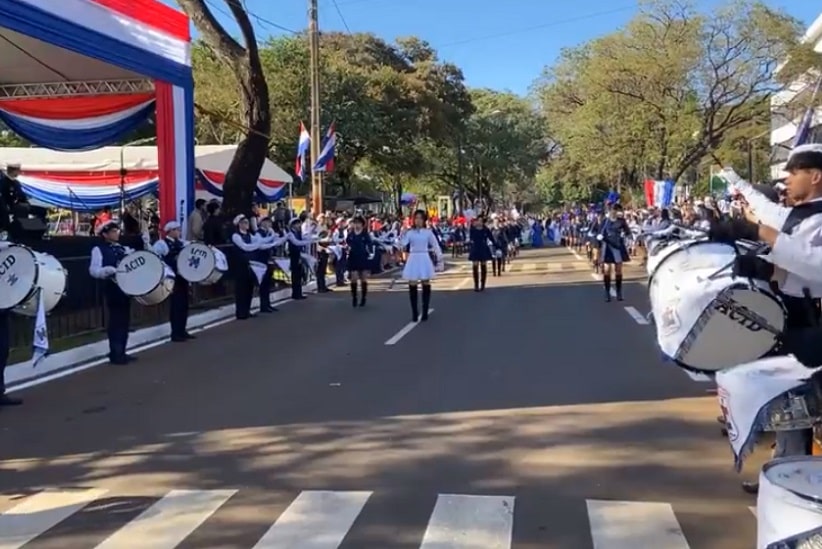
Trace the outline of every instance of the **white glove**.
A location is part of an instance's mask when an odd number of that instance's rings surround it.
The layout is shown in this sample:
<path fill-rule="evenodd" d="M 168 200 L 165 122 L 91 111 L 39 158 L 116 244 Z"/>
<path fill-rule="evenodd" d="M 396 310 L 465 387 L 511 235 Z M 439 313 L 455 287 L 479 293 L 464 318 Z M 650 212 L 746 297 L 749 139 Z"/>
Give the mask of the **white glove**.
<path fill-rule="evenodd" d="M 603 235 L 599 234 L 601 235 L 597 235 L 596 240 L 598 241 L 602 241 L 604 239 Z"/>
<path fill-rule="evenodd" d="M 374 255 L 373 253 L 368 255 L 368 259 L 369 261 L 374 259 L 375 257 L 375 253 Z"/>
<path fill-rule="evenodd" d="M 112 266 L 108 266 L 103 268 L 103 273 L 108 277 L 113 276 L 117 274 L 117 268 Z"/>

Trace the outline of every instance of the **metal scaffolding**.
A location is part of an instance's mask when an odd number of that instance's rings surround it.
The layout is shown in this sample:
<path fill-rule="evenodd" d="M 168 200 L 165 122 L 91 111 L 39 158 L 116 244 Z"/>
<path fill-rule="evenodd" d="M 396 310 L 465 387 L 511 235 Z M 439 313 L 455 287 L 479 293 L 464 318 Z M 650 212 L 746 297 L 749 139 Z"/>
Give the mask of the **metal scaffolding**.
<path fill-rule="evenodd" d="M 129 80 L 116 80 L 94 81 L 63 82 L 32 84 L 13 84 L 0 86 L 0 99 L 9 98 L 43 98 L 73 96 L 126 94 L 137 93 L 154 93 L 154 85 L 151 80 L 139 79 L 131 79 Z"/>

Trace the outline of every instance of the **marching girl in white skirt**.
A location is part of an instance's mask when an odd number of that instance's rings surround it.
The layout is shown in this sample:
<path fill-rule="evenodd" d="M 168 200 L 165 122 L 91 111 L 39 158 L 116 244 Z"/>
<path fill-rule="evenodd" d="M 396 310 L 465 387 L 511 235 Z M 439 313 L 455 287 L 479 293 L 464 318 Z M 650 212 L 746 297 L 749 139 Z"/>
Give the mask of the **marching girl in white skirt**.
<path fill-rule="evenodd" d="M 435 270 L 441 270 L 443 265 L 443 254 L 433 231 L 426 226 L 428 216 L 424 210 L 417 210 L 414 214 L 412 227 L 401 235 L 400 242 L 402 249 L 407 248 L 407 260 L 401 277 L 408 282 L 409 295 L 412 311 L 412 318 L 414 322 L 427 320 L 431 296 L 431 281 L 435 276 Z M 418 292 L 418 283 L 422 283 L 422 316 L 419 315 Z M 432 257 L 432 253 L 436 261 L 436 268 Z"/>

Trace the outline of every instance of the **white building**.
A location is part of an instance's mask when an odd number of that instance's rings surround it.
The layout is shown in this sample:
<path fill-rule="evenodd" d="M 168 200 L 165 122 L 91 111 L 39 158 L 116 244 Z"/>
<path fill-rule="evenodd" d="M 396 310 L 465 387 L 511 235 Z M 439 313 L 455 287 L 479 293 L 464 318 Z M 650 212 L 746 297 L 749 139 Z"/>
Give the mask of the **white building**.
<path fill-rule="evenodd" d="M 794 82 L 784 90 L 774 95 L 771 100 L 771 125 L 770 140 L 772 151 L 771 177 L 775 179 L 786 175 L 782 170 L 785 163 L 799 124 L 804 115 L 810 98 L 814 92 L 818 74 L 809 74 Z M 822 53 L 822 13 L 807 30 L 803 39 L 804 43 L 813 43 L 815 51 Z M 822 92 L 816 98 L 816 109 L 812 126 L 810 142 L 822 142 Z"/>

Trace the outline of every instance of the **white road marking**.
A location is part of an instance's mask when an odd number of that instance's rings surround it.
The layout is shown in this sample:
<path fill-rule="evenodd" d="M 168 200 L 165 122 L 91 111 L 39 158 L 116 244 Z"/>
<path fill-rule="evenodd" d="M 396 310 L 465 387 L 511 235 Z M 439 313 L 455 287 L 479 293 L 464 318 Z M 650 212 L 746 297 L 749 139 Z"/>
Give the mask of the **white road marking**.
<path fill-rule="evenodd" d="M 237 490 L 173 490 L 161 499 L 100 544 L 96 549 L 172 549 L 181 543 L 227 501 L 231 497 L 235 494 Z"/>
<path fill-rule="evenodd" d="M 299 495 L 255 545 L 253 549 L 287 549 L 299 547 L 301 549 L 336 549 L 341 543 L 373 492 L 304 491 Z"/>
<path fill-rule="evenodd" d="M 523 264 L 522 265 L 522 271 L 535 271 L 539 268 L 537 263 L 525 263 Z"/>
<path fill-rule="evenodd" d="M 567 247 L 568 250 L 574 255 L 577 260 L 582 261 L 586 261 L 586 259 L 584 258 L 575 250 L 573 248 Z"/>
<path fill-rule="evenodd" d="M 513 515 L 515 498 L 507 496 L 488 496 L 440 494 L 438 498 L 427 527 L 420 549 L 510 549 L 512 541 Z"/>
<path fill-rule="evenodd" d="M 385 341 L 384 345 L 390 346 L 396 344 L 404 337 L 414 329 L 421 322 L 410 322 L 402 328 L 395 334 L 392 337 Z M 429 309 L 429 317 L 434 311 L 434 309 Z"/>
<path fill-rule="evenodd" d="M 631 306 L 624 307 L 625 311 L 629 314 L 636 323 L 640 325 L 649 325 L 649 321 L 646 316 L 641 314 L 635 307 Z"/>
<path fill-rule="evenodd" d="M 591 276 L 593 279 L 601 282 L 603 280 L 601 276 L 602 275 L 600 275 L 596 273 L 591 273 Z M 610 289 L 610 295 L 612 298 L 616 298 L 617 296 L 616 292 L 613 286 Z"/>
<path fill-rule="evenodd" d="M 664 503 L 586 500 L 594 549 L 635 549 L 642 548 L 667 549 L 689 549 L 689 545 L 683 533 L 670 504 Z"/>
<path fill-rule="evenodd" d="M 22 547 L 58 524 L 93 501 L 98 499 L 106 494 L 108 490 L 96 489 L 56 491 L 45 491 L 27 498 L 0 516 L 0 549 L 17 549 Z"/>
<path fill-rule="evenodd" d="M 751 506 L 750 505 L 749 510 L 753 515 L 754 517 L 758 517 L 757 512 L 757 510 L 755 506 Z"/>
<path fill-rule="evenodd" d="M 453 287 L 452 290 L 459 290 L 466 286 L 468 283 L 472 281 L 472 277 L 466 277 Z"/>

